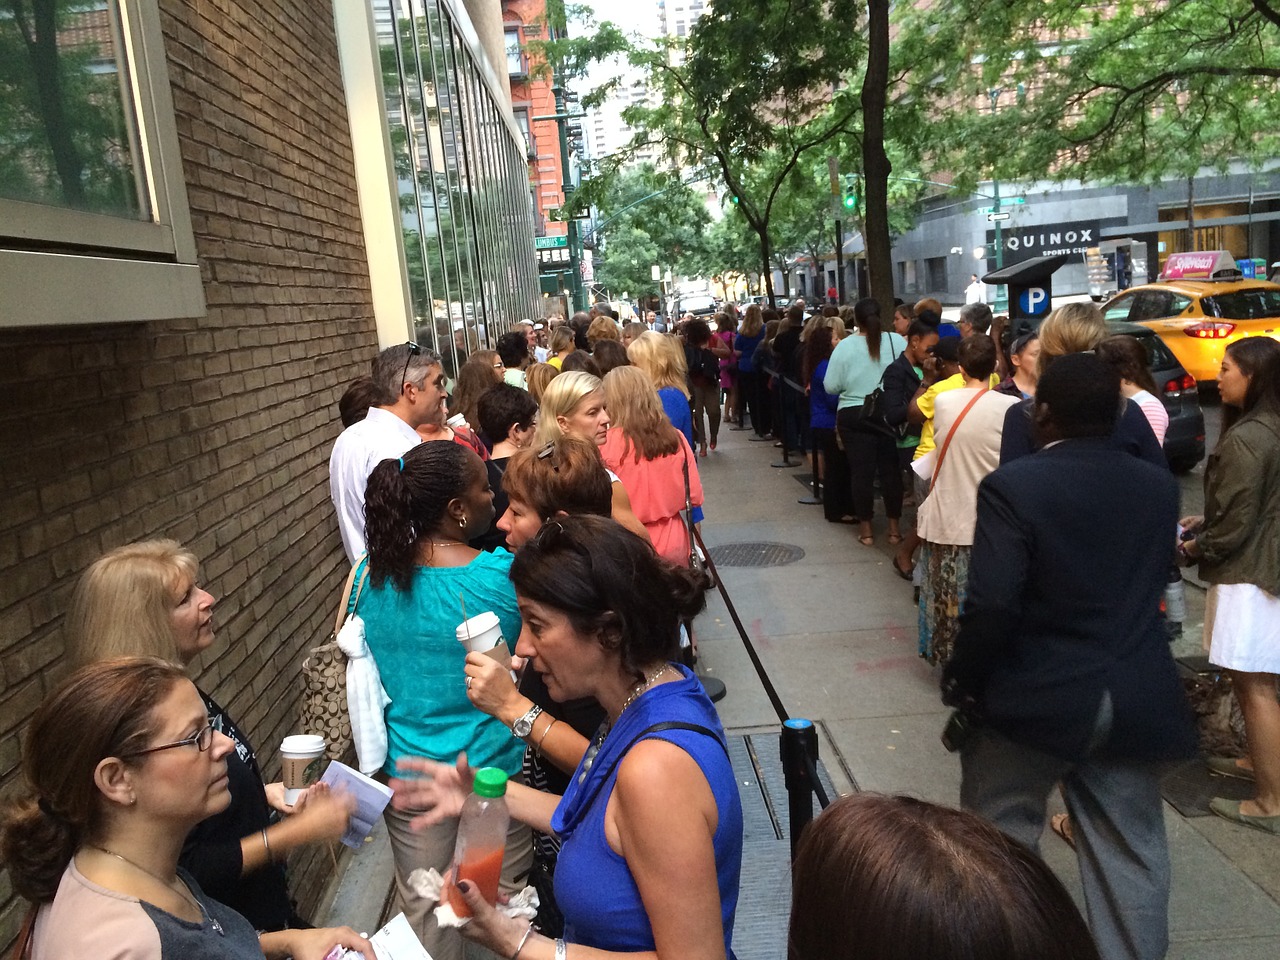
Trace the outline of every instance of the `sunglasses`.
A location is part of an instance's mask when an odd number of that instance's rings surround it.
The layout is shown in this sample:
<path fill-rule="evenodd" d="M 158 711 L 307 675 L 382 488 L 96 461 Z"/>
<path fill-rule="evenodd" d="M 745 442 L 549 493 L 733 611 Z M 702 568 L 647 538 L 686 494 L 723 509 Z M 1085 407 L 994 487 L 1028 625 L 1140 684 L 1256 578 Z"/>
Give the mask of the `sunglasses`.
<path fill-rule="evenodd" d="M 412 359 L 421 353 L 421 348 L 415 341 L 407 341 L 406 345 L 409 351 L 406 360 L 401 379 L 401 393 L 403 393 L 403 387 L 407 377 L 407 372 Z"/>
<path fill-rule="evenodd" d="M 536 459 L 540 461 L 550 459 L 553 471 L 558 474 L 559 470 L 559 465 L 558 458 L 554 441 L 549 441 L 536 453 Z"/>

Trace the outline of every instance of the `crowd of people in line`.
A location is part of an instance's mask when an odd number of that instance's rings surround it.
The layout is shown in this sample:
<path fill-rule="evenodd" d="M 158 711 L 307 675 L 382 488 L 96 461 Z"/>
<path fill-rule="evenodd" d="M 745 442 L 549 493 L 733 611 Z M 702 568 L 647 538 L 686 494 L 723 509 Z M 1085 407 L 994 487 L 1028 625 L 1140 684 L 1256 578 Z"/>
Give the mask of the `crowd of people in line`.
<path fill-rule="evenodd" d="M 1197 563 L 1209 589 L 1205 622 L 1211 661 L 1231 672 L 1249 731 L 1248 758 L 1208 758 L 1215 772 L 1254 781 L 1254 799 L 1212 803 L 1218 815 L 1280 834 L 1280 343 L 1260 337 L 1230 343 L 1220 379 L 1225 429 L 1206 471 L 1206 516 L 1178 518 L 1178 492 L 1159 447 L 1167 421 L 1136 340 L 1110 334 L 1092 303 L 1061 306 L 1033 333 L 1011 341 L 985 304 L 971 303 L 948 325 L 939 303 L 897 304 L 888 323 L 874 299 L 847 306 L 727 309 L 714 317 L 624 324 L 598 309 L 551 327 L 525 322 L 448 373 L 438 354 L 412 341 L 382 351 L 338 403 L 343 426 L 329 461 L 331 493 L 350 573 L 335 606 L 359 617 L 387 694 L 384 778 L 396 791 L 386 814 L 398 907 L 434 959 L 462 958 L 467 940 L 511 960 L 557 960 L 623 953 L 715 960 L 731 956 L 743 850 L 743 813 L 723 727 L 696 675 L 696 618 L 707 588 L 693 535 L 705 502 L 698 463 L 718 449 L 721 423 L 813 455 L 827 521 L 856 525 L 859 543 L 874 547 L 876 499 L 882 503 L 896 573 L 918 586 L 919 654 L 939 667 L 945 701 L 957 708 L 946 737 L 962 756 L 962 812 L 899 797 L 842 797 L 809 827 L 795 863 L 790 958 L 983 956 L 993 958 L 1163 957 L 1167 945 L 1169 873 L 1158 778 L 1168 762 L 1196 755 L 1196 734 L 1161 622 L 1160 604 L 1171 563 Z M 368 942 L 349 928 L 311 928 L 290 901 L 283 864 L 292 850 L 343 836 L 352 801 L 318 783 L 289 805 L 281 783 L 264 783 L 252 742 L 228 710 L 192 684 L 183 668 L 214 643 L 214 597 L 199 584 L 199 559 L 178 543 L 161 539 L 112 549 L 84 572 L 66 619 L 71 673 L 35 713 L 22 748 L 26 791 L 0 819 L 0 856 L 33 912 L 30 957 L 79 956 L 109 938 L 125 957 L 327 957 L 336 945 L 374 957 Z M 511 819 L 501 873 L 504 894 L 531 884 L 541 901 L 535 923 L 506 916 L 464 880 L 456 886 L 474 915 L 464 928 L 443 927 L 409 878 L 416 869 L 450 870 L 461 809 L 480 766 L 506 771 Z M 1053 786 L 1064 793 L 1084 883 L 1088 924 L 1036 854 Z M 456 626 L 482 611 L 496 615 L 511 662 L 464 651 Z M 902 526 L 908 503 L 916 504 L 915 529 Z"/>

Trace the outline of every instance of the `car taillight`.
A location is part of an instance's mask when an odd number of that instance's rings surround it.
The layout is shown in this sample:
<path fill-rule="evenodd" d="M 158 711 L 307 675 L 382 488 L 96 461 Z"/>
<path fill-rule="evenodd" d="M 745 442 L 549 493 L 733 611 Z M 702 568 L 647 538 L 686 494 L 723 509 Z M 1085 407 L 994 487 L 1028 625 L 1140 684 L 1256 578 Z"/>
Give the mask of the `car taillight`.
<path fill-rule="evenodd" d="M 1184 374 L 1181 378 L 1170 378 L 1164 385 L 1163 392 L 1168 397 L 1173 398 L 1181 395 L 1182 392 L 1196 389 L 1196 380 L 1188 374 Z"/>
<path fill-rule="evenodd" d="M 1235 324 L 1223 322 L 1206 321 L 1190 325 L 1183 330 L 1184 334 L 1191 337 L 1202 339 L 1224 339 L 1230 336 L 1235 328 Z"/>

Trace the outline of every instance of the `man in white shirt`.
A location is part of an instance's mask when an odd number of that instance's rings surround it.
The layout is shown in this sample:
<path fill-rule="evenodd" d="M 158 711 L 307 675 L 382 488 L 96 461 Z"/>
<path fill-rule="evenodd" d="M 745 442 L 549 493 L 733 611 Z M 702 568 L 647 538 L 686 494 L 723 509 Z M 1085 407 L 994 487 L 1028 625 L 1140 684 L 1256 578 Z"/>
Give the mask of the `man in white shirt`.
<path fill-rule="evenodd" d="M 443 423 L 446 395 L 446 381 L 439 354 L 411 342 L 383 350 L 373 363 L 372 378 L 383 392 L 384 402 L 369 408 L 367 416 L 344 430 L 335 443 L 329 465 L 331 498 L 335 506 L 344 547 L 348 558 L 353 564 L 366 550 L 364 509 L 367 480 L 374 467 L 384 459 L 398 458 L 422 440 L 416 431 L 418 426 Z"/>
<path fill-rule="evenodd" d="M 965 298 L 966 304 L 981 303 L 985 303 L 986 295 L 985 285 L 979 279 L 977 274 L 971 274 L 971 282 L 965 287 Z"/>

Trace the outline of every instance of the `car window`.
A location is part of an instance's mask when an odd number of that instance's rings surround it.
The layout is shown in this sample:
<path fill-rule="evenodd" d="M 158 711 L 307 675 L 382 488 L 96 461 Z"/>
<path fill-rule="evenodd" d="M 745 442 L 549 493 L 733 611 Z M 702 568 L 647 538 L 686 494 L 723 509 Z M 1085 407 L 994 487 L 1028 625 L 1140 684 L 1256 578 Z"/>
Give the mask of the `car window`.
<path fill-rule="evenodd" d="M 1108 321 L 1123 321 L 1128 319 L 1136 294 L 1129 293 L 1120 296 L 1111 301 L 1104 309 L 1104 319 Z"/>
<path fill-rule="evenodd" d="M 1171 301 L 1167 308 L 1169 312 L 1165 316 L 1176 316 L 1185 311 L 1192 302 L 1192 298 L 1175 292 L 1170 291 L 1169 294 Z"/>
<path fill-rule="evenodd" d="M 1148 368 L 1152 371 L 1165 371 L 1180 367 L 1178 362 L 1171 352 L 1159 337 L 1154 334 L 1148 335 L 1139 335 L 1135 337 L 1146 351 Z"/>
<path fill-rule="evenodd" d="M 1257 288 L 1233 291 L 1202 298 L 1202 307 L 1206 316 L 1229 320 L 1241 320 L 1270 317 L 1280 317 L 1280 291 L 1266 288 Z"/>
<path fill-rule="evenodd" d="M 1134 304 L 1128 316 L 1129 322 L 1138 322 L 1158 319 L 1170 316 L 1177 312 L 1172 309 L 1173 296 L 1169 291 L 1161 290 L 1146 290 L 1135 293 Z"/>

